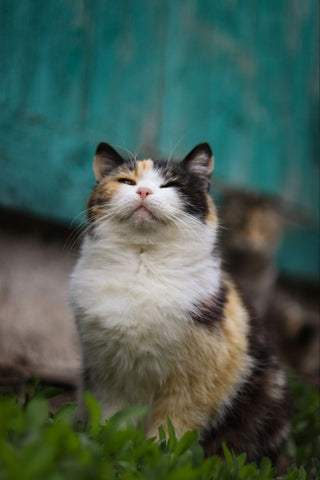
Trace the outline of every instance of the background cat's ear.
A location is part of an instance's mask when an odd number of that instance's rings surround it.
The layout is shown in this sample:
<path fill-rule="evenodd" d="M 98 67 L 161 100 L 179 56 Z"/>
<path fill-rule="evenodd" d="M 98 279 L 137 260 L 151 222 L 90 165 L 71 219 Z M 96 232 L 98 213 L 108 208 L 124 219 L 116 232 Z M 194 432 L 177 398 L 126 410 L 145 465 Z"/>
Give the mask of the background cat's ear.
<path fill-rule="evenodd" d="M 124 162 L 123 158 L 108 144 L 102 142 L 97 147 L 94 159 L 94 163 L 93 167 L 96 180 L 100 181 L 102 177 L 108 174 L 112 170 Z"/>
<path fill-rule="evenodd" d="M 209 184 L 209 180 L 214 166 L 214 160 L 213 156 L 212 151 L 208 143 L 200 143 L 184 158 L 183 163 L 189 171 L 199 176 Z"/>

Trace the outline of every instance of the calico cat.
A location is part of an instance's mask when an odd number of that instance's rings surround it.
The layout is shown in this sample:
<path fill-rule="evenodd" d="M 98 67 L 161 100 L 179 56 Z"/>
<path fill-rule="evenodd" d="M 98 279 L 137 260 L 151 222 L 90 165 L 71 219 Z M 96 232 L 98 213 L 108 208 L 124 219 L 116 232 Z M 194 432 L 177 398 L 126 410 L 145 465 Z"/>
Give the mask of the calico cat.
<path fill-rule="evenodd" d="M 100 143 L 93 162 L 97 183 L 88 201 L 88 230 L 83 243 L 81 253 L 71 278 L 71 299 L 83 349 L 84 373 L 84 389 L 90 389 L 100 403 L 104 419 L 130 404 L 148 405 L 149 411 L 145 423 L 147 436 L 157 436 L 159 425 L 165 425 L 169 416 L 179 438 L 187 429 L 197 429 L 206 455 L 222 454 L 221 443 L 225 442 L 237 454 L 246 451 L 248 460 L 257 461 L 265 454 L 275 459 L 290 429 L 286 378 L 275 357 L 270 353 L 261 326 L 248 310 L 231 280 L 222 272 L 219 250 L 217 246 L 218 220 L 215 206 L 209 194 L 209 184 L 213 166 L 213 156 L 209 145 L 205 143 L 196 146 L 182 162 L 143 160 L 125 160 L 108 144 Z"/>

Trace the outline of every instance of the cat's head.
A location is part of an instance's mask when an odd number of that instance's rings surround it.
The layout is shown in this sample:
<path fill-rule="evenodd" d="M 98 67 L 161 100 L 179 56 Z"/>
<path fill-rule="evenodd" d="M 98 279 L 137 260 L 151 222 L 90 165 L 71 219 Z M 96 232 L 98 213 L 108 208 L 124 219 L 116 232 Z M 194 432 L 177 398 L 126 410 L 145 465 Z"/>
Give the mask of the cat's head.
<path fill-rule="evenodd" d="M 99 225 L 110 220 L 114 223 L 128 226 L 132 229 L 143 231 L 157 231 L 161 226 L 174 225 L 181 229 L 186 222 L 196 221 L 206 225 L 216 225 L 215 209 L 209 193 L 210 178 L 214 165 L 212 152 L 210 146 L 206 143 L 198 144 L 181 162 L 154 160 L 126 160 L 108 144 L 100 143 L 97 148 L 94 160 L 94 171 L 97 183 L 88 201 L 88 223 L 94 228 Z"/>
<path fill-rule="evenodd" d="M 225 197 L 223 208 L 221 210 L 221 216 L 223 227 L 223 242 L 227 249 L 242 252 L 272 253 L 278 245 L 280 241 L 283 228 L 283 221 L 279 202 L 275 199 L 258 194 L 235 190 L 228 193 Z"/>

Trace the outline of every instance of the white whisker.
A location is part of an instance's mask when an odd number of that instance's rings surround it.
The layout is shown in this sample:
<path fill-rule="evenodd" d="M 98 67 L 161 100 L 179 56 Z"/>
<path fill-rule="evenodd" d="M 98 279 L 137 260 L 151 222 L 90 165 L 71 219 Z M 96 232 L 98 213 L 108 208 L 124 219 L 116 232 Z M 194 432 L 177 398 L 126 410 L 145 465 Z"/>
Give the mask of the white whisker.
<path fill-rule="evenodd" d="M 115 147 L 125 151 L 128 154 L 130 159 L 134 161 L 136 160 L 136 156 L 131 151 L 125 147 L 122 146 L 118 144 L 116 145 L 115 146 Z"/>
<path fill-rule="evenodd" d="M 186 136 L 187 134 L 187 132 L 185 132 L 176 142 L 172 148 L 171 139 L 170 142 L 170 151 L 168 161 L 169 163 L 172 159 L 172 157 L 175 151 L 178 146 Z"/>

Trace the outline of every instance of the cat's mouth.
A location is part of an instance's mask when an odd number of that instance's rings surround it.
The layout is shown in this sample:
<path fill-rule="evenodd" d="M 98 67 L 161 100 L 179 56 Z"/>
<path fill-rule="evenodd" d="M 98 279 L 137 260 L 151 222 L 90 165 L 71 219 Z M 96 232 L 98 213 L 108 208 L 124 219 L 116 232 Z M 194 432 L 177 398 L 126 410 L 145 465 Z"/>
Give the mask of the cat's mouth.
<path fill-rule="evenodd" d="M 156 228 L 163 223 L 167 223 L 162 217 L 159 213 L 157 208 L 152 205 L 148 204 L 148 202 L 141 202 L 134 210 L 130 215 L 132 224 L 138 228 L 148 228 L 146 229 Z"/>
<path fill-rule="evenodd" d="M 142 204 L 137 208 L 133 212 L 135 216 L 136 216 L 143 221 L 153 218 L 155 218 L 153 214 L 146 206 Z"/>
<path fill-rule="evenodd" d="M 149 212 L 149 211 L 144 205 L 140 205 L 135 211 L 135 212 L 140 211 L 145 211 Z"/>

